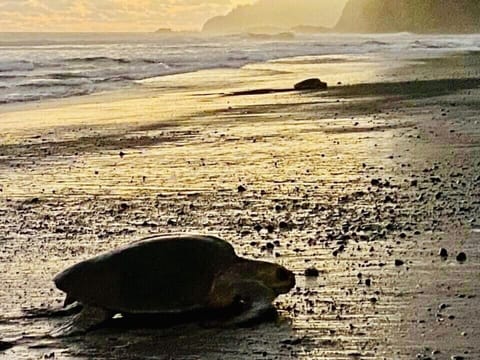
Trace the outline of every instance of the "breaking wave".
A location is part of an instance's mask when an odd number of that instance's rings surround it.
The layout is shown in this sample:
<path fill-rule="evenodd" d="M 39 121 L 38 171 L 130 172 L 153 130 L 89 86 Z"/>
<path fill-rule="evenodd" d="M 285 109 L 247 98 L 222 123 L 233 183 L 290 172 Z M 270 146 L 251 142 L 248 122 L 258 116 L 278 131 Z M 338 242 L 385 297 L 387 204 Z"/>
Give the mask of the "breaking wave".
<path fill-rule="evenodd" d="M 160 36 L 153 34 L 123 34 L 119 35 L 103 34 L 75 34 L 25 35 L 19 40 L 0 41 L 0 103 L 36 101 L 48 98 L 60 98 L 116 89 L 125 86 L 141 86 L 137 81 L 161 76 L 204 69 L 225 67 L 236 68 L 252 63 L 282 59 L 287 63 L 297 63 L 306 59 L 287 60 L 293 57 L 322 55 L 321 59 L 307 61 L 333 62 L 342 61 L 334 56 L 378 53 L 387 54 L 403 54 L 409 51 L 420 52 L 465 51 L 480 50 L 480 35 L 463 35 L 459 36 L 435 35 L 422 36 L 406 33 L 383 35 L 296 34 L 294 38 L 284 41 L 271 37 L 259 39 L 237 35 L 210 37 L 196 35 Z"/>

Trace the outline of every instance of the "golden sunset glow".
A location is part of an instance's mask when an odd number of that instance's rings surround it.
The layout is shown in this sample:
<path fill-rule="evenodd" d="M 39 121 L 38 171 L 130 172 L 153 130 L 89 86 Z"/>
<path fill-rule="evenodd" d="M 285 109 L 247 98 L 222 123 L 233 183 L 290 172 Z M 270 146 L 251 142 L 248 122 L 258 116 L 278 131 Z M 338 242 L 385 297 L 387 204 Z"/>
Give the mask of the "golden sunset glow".
<path fill-rule="evenodd" d="M 199 30 L 206 20 L 213 16 L 224 14 L 238 5 L 253 3 L 255 0 L 211 0 L 207 1 L 189 0 L 169 0 L 165 1 L 151 0 L 0 0 L 0 31 L 60 31 L 153 31 L 158 28 L 171 28 L 177 30 Z"/>
<path fill-rule="evenodd" d="M 480 66 L 480 0 L 0 0 L 0 359 L 224 359 L 229 360 L 258 359 L 340 360 L 351 359 L 480 359 Z"/>

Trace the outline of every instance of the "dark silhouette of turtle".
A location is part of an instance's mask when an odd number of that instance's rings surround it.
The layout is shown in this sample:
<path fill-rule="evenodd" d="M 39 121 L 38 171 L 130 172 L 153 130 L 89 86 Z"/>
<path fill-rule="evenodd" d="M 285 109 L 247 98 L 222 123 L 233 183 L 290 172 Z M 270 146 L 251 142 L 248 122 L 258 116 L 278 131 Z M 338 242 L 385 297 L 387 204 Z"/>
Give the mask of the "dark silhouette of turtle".
<path fill-rule="evenodd" d="M 70 322 L 52 332 L 52 336 L 64 336 L 87 331 L 118 314 L 135 315 L 181 314 L 197 310 L 220 310 L 241 303 L 242 311 L 227 322 L 233 325 L 245 323 L 260 316 L 273 308 L 272 301 L 280 294 L 287 293 L 295 284 L 294 274 L 280 265 L 238 257 L 229 243 L 217 237 L 202 235 L 161 235 L 144 239 L 126 246 L 76 264 L 57 275 L 54 280 L 57 287 L 66 293 L 65 306 L 79 301 L 84 307 Z"/>

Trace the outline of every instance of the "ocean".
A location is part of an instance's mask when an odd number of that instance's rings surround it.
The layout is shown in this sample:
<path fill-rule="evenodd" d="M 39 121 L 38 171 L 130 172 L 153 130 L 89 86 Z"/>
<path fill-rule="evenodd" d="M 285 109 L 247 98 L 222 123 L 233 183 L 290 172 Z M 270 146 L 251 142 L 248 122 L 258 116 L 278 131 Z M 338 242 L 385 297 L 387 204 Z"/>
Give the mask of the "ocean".
<path fill-rule="evenodd" d="M 208 37 L 200 34 L 106 33 L 0 33 L 0 105 L 9 103 L 39 101 L 46 99 L 77 96 L 118 89 L 124 87 L 141 86 L 141 80 L 167 75 L 213 68 L 238 68 L 248 64 L 296 56 L 341 54 L 345 55 L 372 54 L 382 54 L 397 58 L 429 56 L 445 52 L 480 51 L 480 35 L 417 35 L 408 33 L 372 35 L 317 34 L 311 35 L 298 34 L 293 37 L 257 36 L 246 34 Z"/>

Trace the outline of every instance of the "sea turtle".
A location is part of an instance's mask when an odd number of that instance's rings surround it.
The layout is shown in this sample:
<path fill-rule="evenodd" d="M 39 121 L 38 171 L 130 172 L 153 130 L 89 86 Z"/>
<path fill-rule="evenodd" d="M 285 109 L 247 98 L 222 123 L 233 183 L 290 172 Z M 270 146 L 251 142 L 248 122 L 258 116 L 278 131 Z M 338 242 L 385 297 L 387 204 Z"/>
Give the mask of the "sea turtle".
<path fill-rule="evenodd" d="M 66 293 L 65 306 L 77 302 L 83 304 L 83 310 L 69 322 L 51 333 L 54 337 L 70 335 L 74 333 L 85 332 L 118 314 L 135 315 L 181 314 L 186 312 L 198 310 L 219 310 L 241 303 L 242 311 L 230 320 L 232 324 L 240 324 L 256 318 L 273 307 L 272 302 L 279 294 L 287 293 L 295 284 L 294 274 L 282 266 L 272 263 L 242 258 L 236 255 L 231 244 L 217 237 L 206 235 L 171 234 L 149 237 L 123 247 L 81 262 L 63 271 L 54 278 L 55 285 Z"/>

